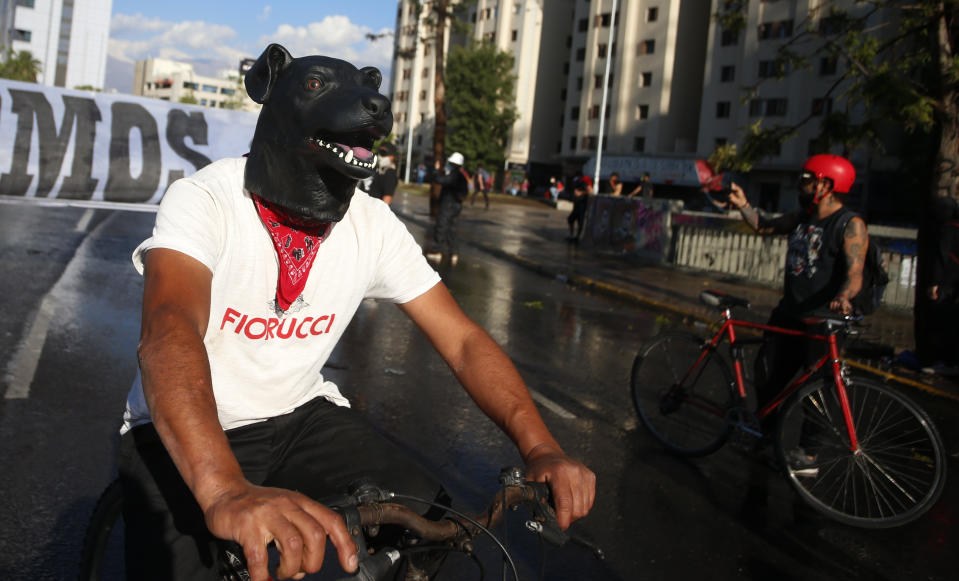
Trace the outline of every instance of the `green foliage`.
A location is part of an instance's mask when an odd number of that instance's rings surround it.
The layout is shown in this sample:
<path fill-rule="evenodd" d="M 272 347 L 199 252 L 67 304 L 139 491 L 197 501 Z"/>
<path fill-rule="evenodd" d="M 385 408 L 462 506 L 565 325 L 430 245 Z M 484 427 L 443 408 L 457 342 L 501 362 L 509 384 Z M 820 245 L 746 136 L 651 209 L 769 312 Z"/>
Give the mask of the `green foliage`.
<path fill-rule="evenodd" d="M 824 0 L 796 25 L 794 35 L 779 45 L 775 61 L 776 77 L 761 80 L 757 85 L 744 87 L 743 102 L 760 95 L 762 84 L 780 81 L 795 72 L 812 70 L 824 59 L 835 59 L 837 63 L 836 81 L 822 97 L 832 99 L 832 113 L 821 116 L 808 115 L 792 126 L 770 126 L 764 118 L 742 129 L 738 145 L 724 146 L 712 154 L 723 168 L 749 168 L 791 137 L 805 124 L 819 121 L 819 131 L 813 147 L 824 151 L 839 147 L 846 152 L 867 145 L 881 147 L 879 127 L 893 123 L 910 133 L 934 136 L 944 120 L 954 116 L 959 85 L 959 57 L 952 54 L 952 48 L 959 40 L 959 0 L 869 0 L 857 2 Z M 725 28 L 740 29 L 746 25 L 747 3 L 743 0 L 722 0 L 713 18 Z M 958 157 L 959 152 L 948 152 L 948 157 Z"/>
<path fill-rule="evenodd" d="M 28 51 L 15 51 L 11 48 L 6 48 L 0 47 L 0 78 L 5 78 L 13 80 L 37 83 L 37 77 L 41 71 L 41 62 L 33 57 L 32 53 Z"/>
<path fill-rule="evenodd" d="M 185 104 L 198 104 L 198 101 L 192 91 L 190 91 L 179 98 L 178 102 Z"/>
<path fill-rule="evenodd" d="M 454 47 L 448 56 L 446 81 L 448 118 L 448 151 L 459 151 L 466 156 L 468 167 L 472 169 L 480 162 L 487 168 L 501 166 L 504 160 L 504 153 L 509 132 L 517 117 L 513 102 L 515 82 L 512 56 L 487 43 L 475 43 L 467 47 Z"/>
<path fill-rule="evenodd" d="M 102 92 L 102 89 L 94 87 L 94 86 L 88 84 L 86 85 L 82 85 L 74 87 L 75 90 L 89 91 L 96 92 Z"/>

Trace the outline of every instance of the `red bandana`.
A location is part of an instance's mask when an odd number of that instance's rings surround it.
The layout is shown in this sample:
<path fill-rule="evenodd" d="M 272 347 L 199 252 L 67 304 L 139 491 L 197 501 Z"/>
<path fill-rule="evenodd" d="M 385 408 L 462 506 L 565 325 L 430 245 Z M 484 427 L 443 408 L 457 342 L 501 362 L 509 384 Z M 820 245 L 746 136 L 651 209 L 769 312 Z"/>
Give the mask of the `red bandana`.
<path fill-rule="evenodd" d="M 320 244 L 329 234 L 331 223 L 320 223 L 305 221 L 288 214 L 281 208 L 253 194 L 256 210 L 272 239 L 279 261 L 279 274 L 276 295 L 277 306 L 284 311 L 288 310 L 304 289 L 309 273 Z"/>

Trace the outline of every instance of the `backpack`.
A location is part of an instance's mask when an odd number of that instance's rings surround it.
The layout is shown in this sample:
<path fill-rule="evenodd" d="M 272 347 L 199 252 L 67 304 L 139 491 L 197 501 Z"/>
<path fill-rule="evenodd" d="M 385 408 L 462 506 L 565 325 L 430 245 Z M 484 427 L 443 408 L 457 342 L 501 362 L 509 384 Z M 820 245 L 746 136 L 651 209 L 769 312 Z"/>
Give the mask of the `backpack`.
<path fill-rule="evenodd" d="M 879 247 L 870 239 L 865 258 L 862 279 L 862 285 L 857 295 L 850 300 L 855 311 L 863 315 L 871 315 L 879 308 L 881 300 L 889 281 L 889 276 L 882 263 L 882 258 Z M 859 215 L 854 212 L 848 210 L 846 215 L 841 219 L 838 230 L 841 234 L 852 218 Z"/>

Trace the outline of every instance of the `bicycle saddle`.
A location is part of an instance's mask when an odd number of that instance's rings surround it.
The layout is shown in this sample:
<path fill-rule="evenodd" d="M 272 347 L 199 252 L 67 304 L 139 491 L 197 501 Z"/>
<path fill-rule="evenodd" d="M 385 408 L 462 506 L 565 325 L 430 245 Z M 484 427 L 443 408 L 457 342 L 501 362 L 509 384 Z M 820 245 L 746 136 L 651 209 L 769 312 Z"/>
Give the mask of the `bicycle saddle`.
<path fill-rule="evenodd" d="M 748 300 L 733 296 L 718 290 L 712 289 L 708 289 L 700 293 L 700 300 L 706 305 L 723 309 L 735 307 L 742 307 L 748 310 L 751 306 Z"/>

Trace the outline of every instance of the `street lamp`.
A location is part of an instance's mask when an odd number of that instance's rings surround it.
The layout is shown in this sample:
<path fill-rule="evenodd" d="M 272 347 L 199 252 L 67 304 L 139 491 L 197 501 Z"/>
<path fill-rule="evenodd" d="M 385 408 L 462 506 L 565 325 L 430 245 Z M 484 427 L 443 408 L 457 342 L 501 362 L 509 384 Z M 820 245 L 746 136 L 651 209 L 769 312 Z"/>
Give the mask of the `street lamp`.
<path fill-rule="evenodd" d="M 596 161 L 594 175 L 594 184 L 595 192 L 599 193 L 599 184 L 602 153 L 603 136 L 605 125 L 606 108 L 608 96 L 610 71 L 611 67 L 613 44 L 615 32 L 616 19 L 618 0 L 613 0 L 610 25 L 609 37 L 607 47 L 606 63 L 600 112 L 599 113 L 600 119 L 599 136 L 598 134 Z"/>

